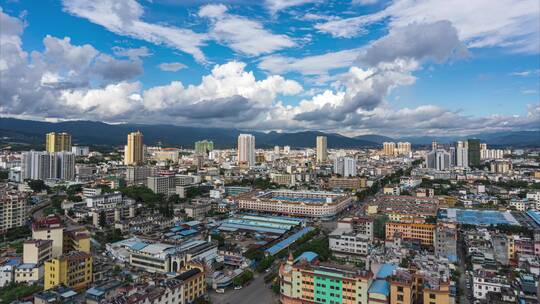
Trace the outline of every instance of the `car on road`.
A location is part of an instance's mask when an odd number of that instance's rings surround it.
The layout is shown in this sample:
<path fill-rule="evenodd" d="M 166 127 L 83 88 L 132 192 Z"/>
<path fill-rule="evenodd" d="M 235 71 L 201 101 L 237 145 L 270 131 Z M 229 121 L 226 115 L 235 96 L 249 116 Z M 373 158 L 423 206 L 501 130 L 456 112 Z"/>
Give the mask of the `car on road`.
<path fill-rule="evenodd" d="M 222 293 L 220 294 L 225 293 L 225 289 L 221 288 L 217 289 L 216 288 L 216 293 Z"/>
<path fill-rule="evenodd" d="M 235 285 L 234 290 L 238 290 L 242 289 L 242 286 L 238 285 L 240 286 L 236 286 Z"/>

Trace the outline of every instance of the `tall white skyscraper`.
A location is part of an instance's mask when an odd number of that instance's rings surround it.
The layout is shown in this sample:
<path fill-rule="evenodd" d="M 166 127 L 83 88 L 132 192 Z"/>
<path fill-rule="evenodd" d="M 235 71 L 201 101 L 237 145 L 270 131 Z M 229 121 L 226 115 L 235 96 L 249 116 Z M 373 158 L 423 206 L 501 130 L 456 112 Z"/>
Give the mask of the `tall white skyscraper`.
<path fill-rule="evenodd" d="M 337 157 L 334 161 L 334 173 L 346 177 L 356 176 L 357 175 L 356 166 L 356 159 L 349 157 Z"/>
<path fill-rule="evenodd" d="M 255 166 L 255 136 L 248 134 L 240 134 L 238 138 L 238 154 L 237 158 L 238 160 L 238 164 L 246 164 L 250 166 Z"/>
<path fill-rule="evenodd" d="M 458 147 L 460 146 L 456 147 L 456 167 L 467 168 L 468 168 L 468 149 L 465 147 Z"/>
<path fill-rule="evenodd" d="M 22 153 L 21 170 L 21 179 L 44 180 L 49 178 L 53 175 L 54 169 L 54 160 L 52 154 L 47 152 L 35 151 L 31 151 Z"/>
<path fill-rule="evenodd" d="M 285 154 L 289 154 L 290 152 L 290 146 L 284 146 L 283 149 L 283 153 Z"/>
<path fill-rule="evenodd" d="M 435 169 L 440 171 L 449 169 L 450 167 L 450 153 L 449 153 L 443 149 L 438 148 L 426 154 L 426 167 L 431 169 Z"/>
<path fill-rule="evenodd" d="M 325 136 L 317 136 L 316 141 L 316 153 L 317 161 L 318 163 L 326 161 L 328 157 L 327 148 L 327 137 Z"/>

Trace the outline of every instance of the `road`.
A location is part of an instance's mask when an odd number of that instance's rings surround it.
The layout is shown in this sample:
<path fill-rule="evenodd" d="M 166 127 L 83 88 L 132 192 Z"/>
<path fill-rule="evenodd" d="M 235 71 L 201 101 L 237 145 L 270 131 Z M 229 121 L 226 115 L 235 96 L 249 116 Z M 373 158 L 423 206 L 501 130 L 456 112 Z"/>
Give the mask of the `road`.
<path fill-rule="evenodd" d="M 459 261 L 458 265 L 458 269 L 460 273 L 459 279 L 457 283 L 462 293 L 459 299 L 459 304 L 469 304 L 468 295 L 472 293 L 472 291 L 466 288 L 466 281 L 468 278 L 466 275 L 466 266 L 465 262 L 466 258 L 466 255 L 464 247 L 464 240 L 460 231 L 460 235 L 458 239 L 458 249 L 457 247 Z"/>
<path fill-rule="evenodd" d="M 227 289 L 224 294 L 219 294 L 214 291 L 209 292 L 212 303 L 217 304 L 241 304 L 266 303 L 264 304 L 278 303 L 279 298 L 273 292 L 264 282 L 264 274 L 260 274 L 252 281 L 250 285 L 239 290 Z"/>
<path fill-rule="evenodd" d="M 33 220 L 39 219 L 39 218 L 43 217 L 43 213 L 44 209 L 51 205 L 51 200 L 48 198 L 46 198 L 45 201 L 38 205 L 34 207 L 31 213 Z"/>

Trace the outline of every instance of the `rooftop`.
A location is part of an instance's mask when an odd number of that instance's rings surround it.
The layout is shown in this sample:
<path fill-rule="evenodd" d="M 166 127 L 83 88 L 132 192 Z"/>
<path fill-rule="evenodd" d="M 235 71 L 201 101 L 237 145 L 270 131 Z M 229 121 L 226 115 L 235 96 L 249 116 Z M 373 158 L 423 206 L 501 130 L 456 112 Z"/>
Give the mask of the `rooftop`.
<path fill-rule="evenodd" d="M 390 284 L 385 280 L 377 279 L 379 280 L 375 280 L 371 285 L 368 291 L 370 293 L 382 294 L 386 296 L 389 296 L 390 292 Z"/>

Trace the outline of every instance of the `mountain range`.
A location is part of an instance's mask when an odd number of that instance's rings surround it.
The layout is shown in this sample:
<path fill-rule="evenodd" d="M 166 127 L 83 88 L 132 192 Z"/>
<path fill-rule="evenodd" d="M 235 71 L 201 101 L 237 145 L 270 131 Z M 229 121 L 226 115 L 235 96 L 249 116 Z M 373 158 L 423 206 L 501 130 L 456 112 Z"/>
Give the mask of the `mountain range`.
<path fill-rule="evenodd" d="M 235 147 L 238 135 L 248 132 L 256 136 L 257 147 L 266 148 L 277 145 L 282 146 L 287 145 L 298 148 L 315 146 L 316 137 L 320 135 L 326 136 L 329 148 L 346 148 L 377 147 L 386 141 L 410 141 L 414 146 L 429 145 L 433 139 L 441 143 L 449 143 L 462 138 L 449 136 L 441 137 L 410 137 L 394 138 L 373 134 L 349 137 L 334 133 L 325 133 L 317 131 L 287 132 L 270 132 L 246 131 L 235 129 L 188 127 L 162 124 L 155 125 L 139 124 L 109 124 L 101 122 L 86 121 L 47 122 L 10 118 L 0 118 L 0 140 L 4 143 L 21 143 L 39 146 L 44 144 L 45 134 L 49 132 L 67 132 L 72 135 L 74 144 L 116 146 L 126 144 L 126 135 L 130 132 L 140 130 L 144 135 L 145 144 L 154 145 L 160 143 L 164 146 L 172 146 L 193 147 L 195 141 L 206 139 L 212 140 L 217 148 L 228 148 Z M 503 132 L 470 135 L 466 138 L 478 138 L 490 145 L 523 147 L 540 145 L 540 131 L 529 131 Z"/>

